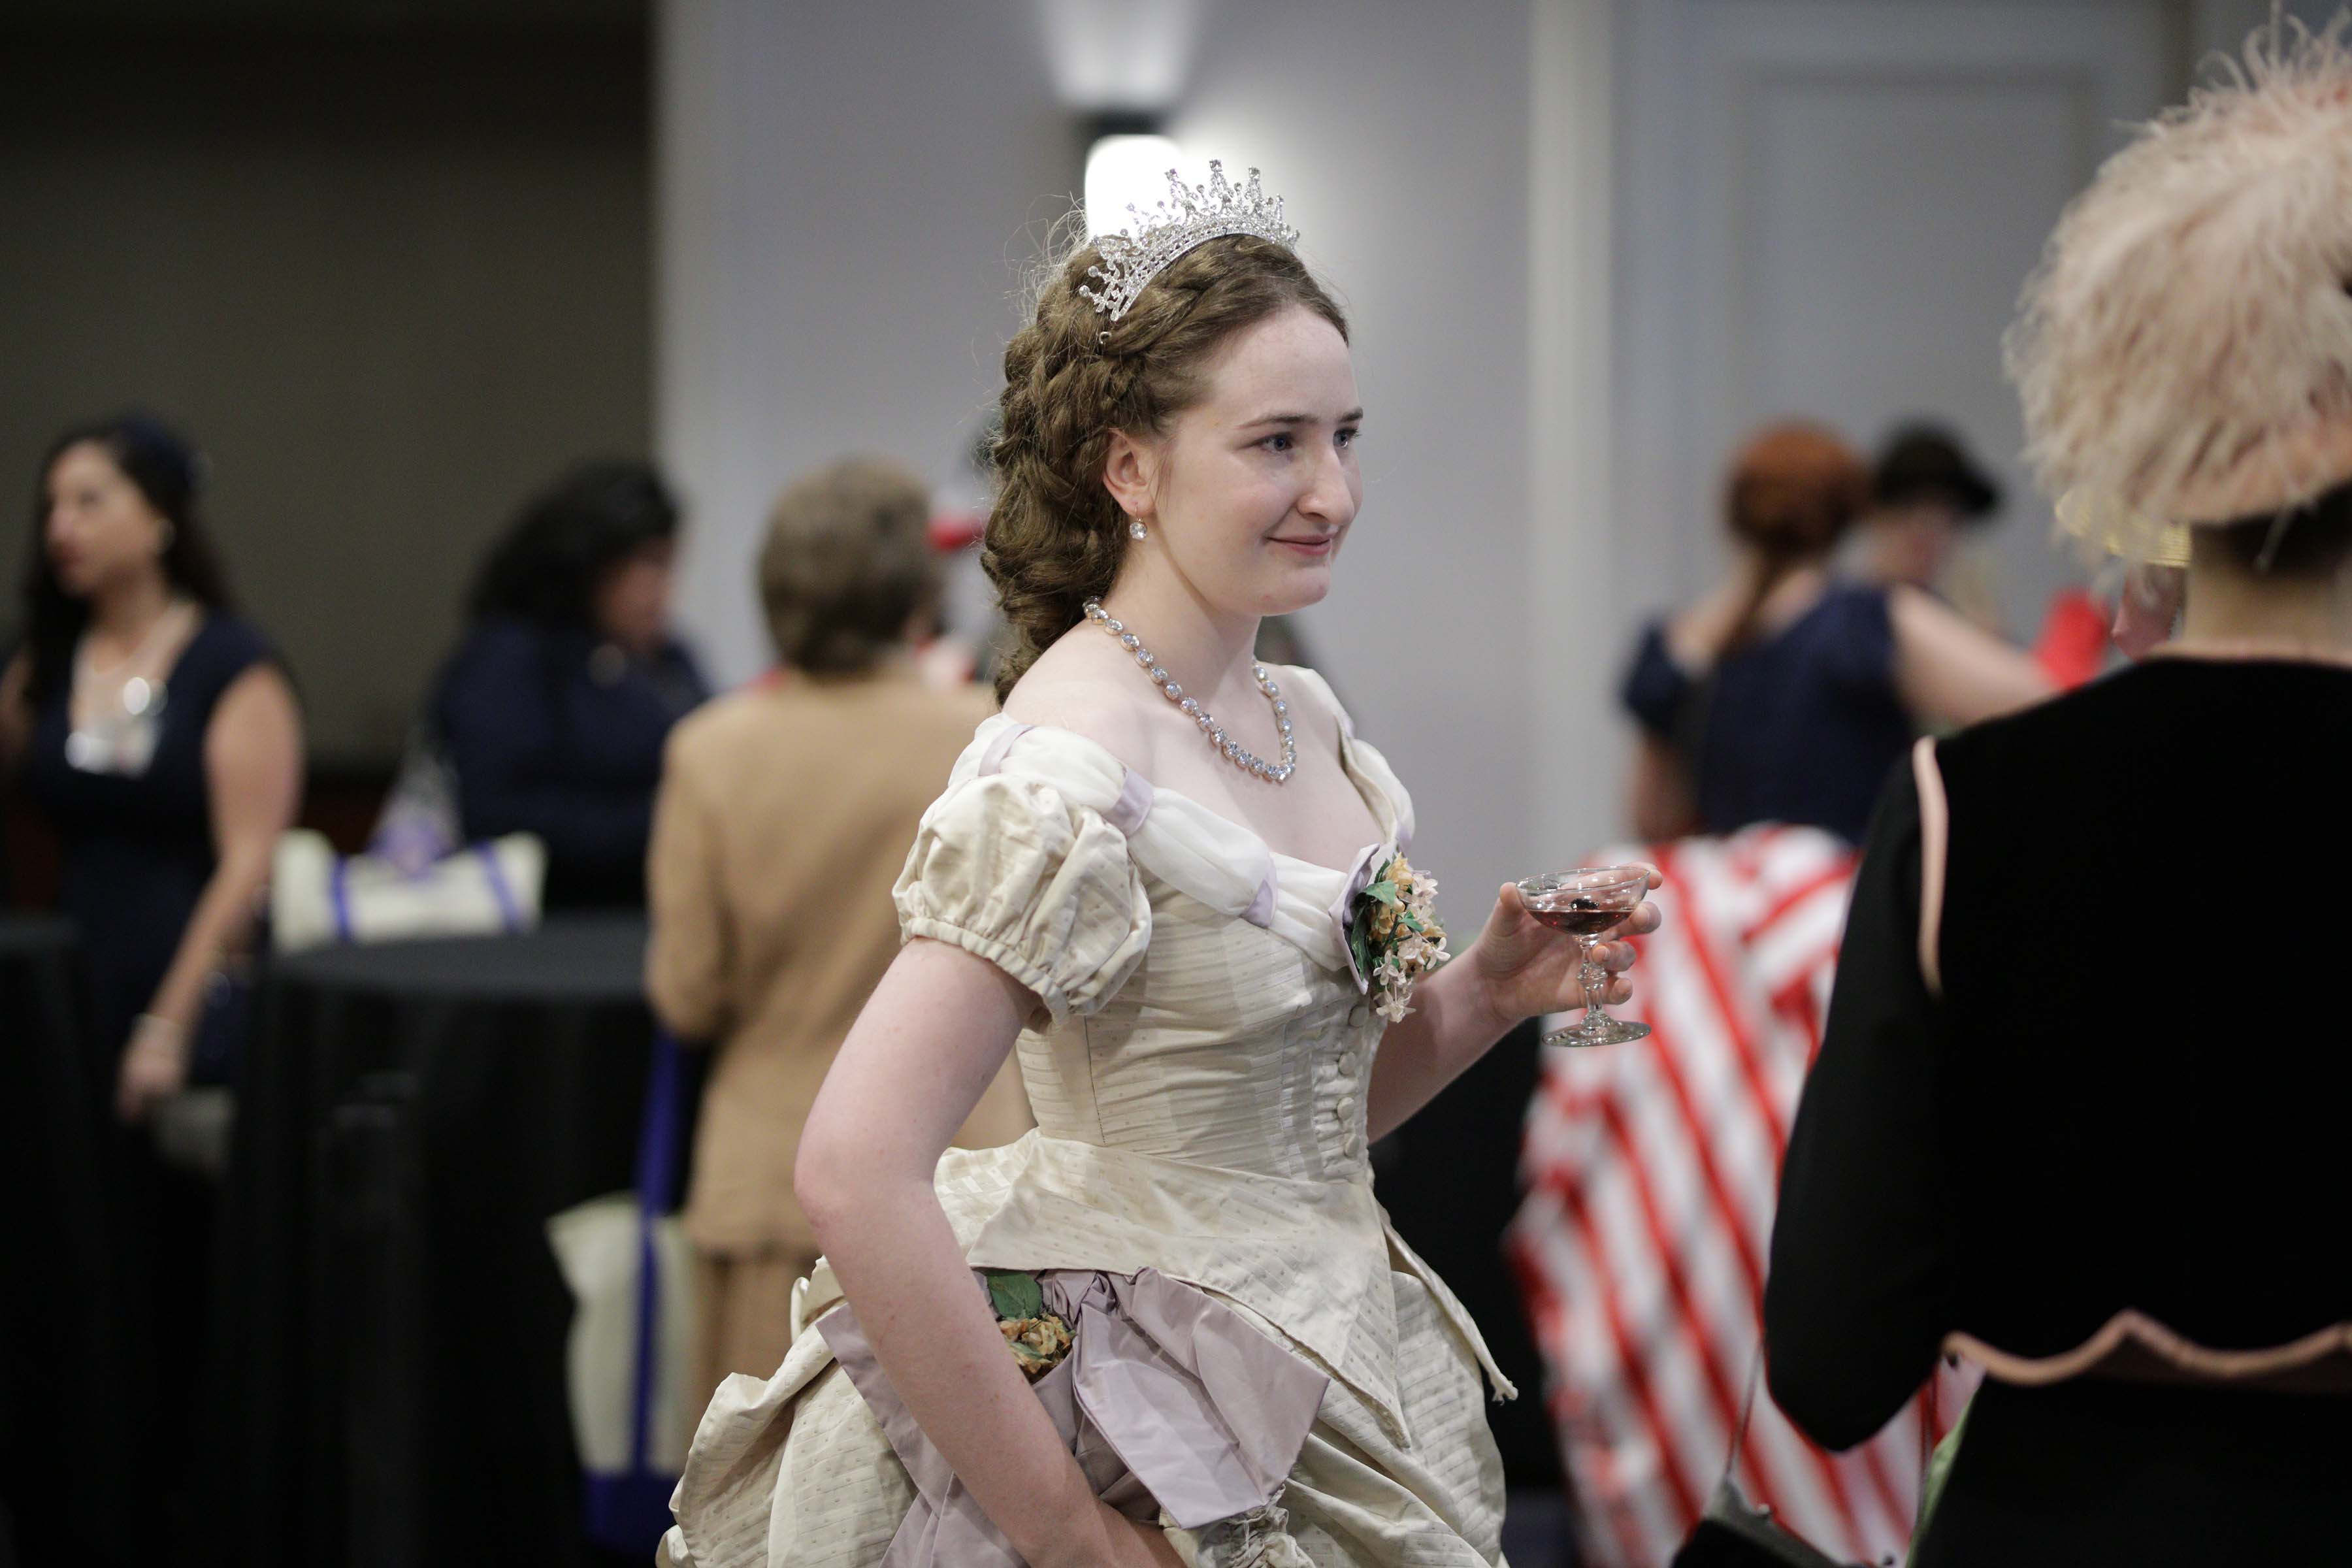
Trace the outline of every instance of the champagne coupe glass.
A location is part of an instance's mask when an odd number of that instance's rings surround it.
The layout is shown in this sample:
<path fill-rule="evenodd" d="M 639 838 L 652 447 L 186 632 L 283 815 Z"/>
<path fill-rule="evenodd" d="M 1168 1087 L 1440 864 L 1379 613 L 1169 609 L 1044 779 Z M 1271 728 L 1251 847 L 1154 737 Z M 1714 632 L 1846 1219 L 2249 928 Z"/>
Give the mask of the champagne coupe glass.
<path fill-rule="evenodd" d="M 1537 921 L 1570 935 L 1579 945 L 1582 960 L 1580 981 L 1586 1000 L 1584 1017 L 1575 1026 L 1547 1035 L 1542 1043 L 1548 1046 L 1585 1047 L 1630 1042 L 1646 1037 L 1653 1032 L 1647 1024 L 1614 1018 L 1604 1012 L 1608 975 L 1592 953 L 1603 934 L 1631 917 L 1648 894 L 1648 869 L 1639 865 L 1585 868 L 1529 878 L 1517 884 L 1530 913 Z"/>

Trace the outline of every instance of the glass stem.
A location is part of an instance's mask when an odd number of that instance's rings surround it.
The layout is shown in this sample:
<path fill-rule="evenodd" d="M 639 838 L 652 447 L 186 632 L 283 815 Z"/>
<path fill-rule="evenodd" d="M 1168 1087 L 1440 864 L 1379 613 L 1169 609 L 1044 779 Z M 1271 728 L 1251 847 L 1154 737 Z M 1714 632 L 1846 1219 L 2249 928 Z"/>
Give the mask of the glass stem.
<path fill-rule="evenodd" d="M 1582 965 L 1579 978 L 1586 1001 L 1584 1026 L 1592 1026 L 1604 1011 L 1607 973 L 1594 956 L 1599 944 L 1594 939 L 1580 939 Z"/>

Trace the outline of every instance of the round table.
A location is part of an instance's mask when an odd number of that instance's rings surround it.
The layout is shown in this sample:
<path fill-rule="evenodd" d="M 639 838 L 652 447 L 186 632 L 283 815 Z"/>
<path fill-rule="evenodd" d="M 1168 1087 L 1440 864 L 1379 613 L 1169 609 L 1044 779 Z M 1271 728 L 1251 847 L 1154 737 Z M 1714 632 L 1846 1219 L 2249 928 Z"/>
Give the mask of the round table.
<path fill-rule="evenodd" d="M 224 1561 L 321 1568 L 478 1562 L 585 1563 L 563 1368 L 572 1303 L 549 1248 L 544 1221 L 572 1204 L 630 1185 L 653 1026 L 640 991 L 646 927 L 639 917 L 554 917 L 529 935 L 323 949 L 278 961 L 263 981 L 242 1094 L 220 1247 L 221 1323 L 210 1401 L 218 1419 L 215 1555 Z"/>
<path fill-rule="evenodd" d="M 102 1405 L 121 1381 L 107 1332 L 104 1207 L 97 1144 L 106 1124 L 111 1064 L 97 1060 L 89 1033 L 74 927 L 54 916 L 0 915 L 0 1250 L 11 1282 L 0 1294 L 0 1556 L 29 1562 L 104 1542 L 105 1477 L 113 1468 L 114 1438 Z"/>

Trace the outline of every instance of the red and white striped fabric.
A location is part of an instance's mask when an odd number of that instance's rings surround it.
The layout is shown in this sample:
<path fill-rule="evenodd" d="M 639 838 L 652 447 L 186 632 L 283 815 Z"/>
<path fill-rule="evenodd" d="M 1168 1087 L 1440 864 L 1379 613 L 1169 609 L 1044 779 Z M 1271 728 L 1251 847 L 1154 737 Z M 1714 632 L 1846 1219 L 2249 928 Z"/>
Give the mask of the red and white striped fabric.
<path fill-rule="evenodd" d="M 1728 837 L 1611 849 L 1592 864 L 1648 860 L 1665 872 L 1660 931 L 1642 941 L 1636 1001 L 1622 1011 L 1654 1026 L 1648 1040 L 1593 1050 L 1550 1050 L 1526 1129 L 1521 1172 L 1528 1194 L 1506 1237 L 1547 1365 L 1548 1399 L 1580 1511 L 1585 1560 L 1598 1568 L 1643 1568 L 1666 1563 L 1701 1514 L 1728 1453 L 1759 1335 L 1762 1282 L 1780 1165 L 1804 1074 L 1819 1044 L 1854 862 L 1850 848 L 1817 830 L 1762 826 Z M 1930 1409 L 1923 1394 L 1868 1444 L 1833 1457 L 1802 1438 L 1761 1390 L 1734 1473 L 1745 1494 L 1822 1552 L 1847 1562 L 1889 1562 L 1907 1547 Z"/>

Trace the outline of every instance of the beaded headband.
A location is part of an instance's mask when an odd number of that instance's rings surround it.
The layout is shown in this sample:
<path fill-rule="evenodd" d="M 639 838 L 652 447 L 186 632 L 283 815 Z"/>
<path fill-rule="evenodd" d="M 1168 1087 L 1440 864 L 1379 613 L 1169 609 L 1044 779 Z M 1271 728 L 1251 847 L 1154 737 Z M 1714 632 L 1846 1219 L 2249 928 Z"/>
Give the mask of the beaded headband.
<path fill-rule="evenodd" d="M 1220 161 L 1212 160 L 1207 185 L 1187 186 L 1173 168 L 1166 173 L 1171 195 L 1148 215 L 1131 204 L 1128 209 L 1136 220 L 1126 232 L 1102 234 L 1095 242 L 1102 263 L 1088 269 L 1088 275 L 1102 281 L 1100 290 L 1080 285 L 1076 291 L 1113 321 L 1122 319 L 1154 277 L 1172 262 L 1207 240 L 1232 235 L 1249 235 L 1295 250 L 1299 234 L 1283 221 L 1283 201 L 1262 193 L 1258 169 L 1250 169 L 1246 184 L 1237 189 L 1225 180 Z"/>

